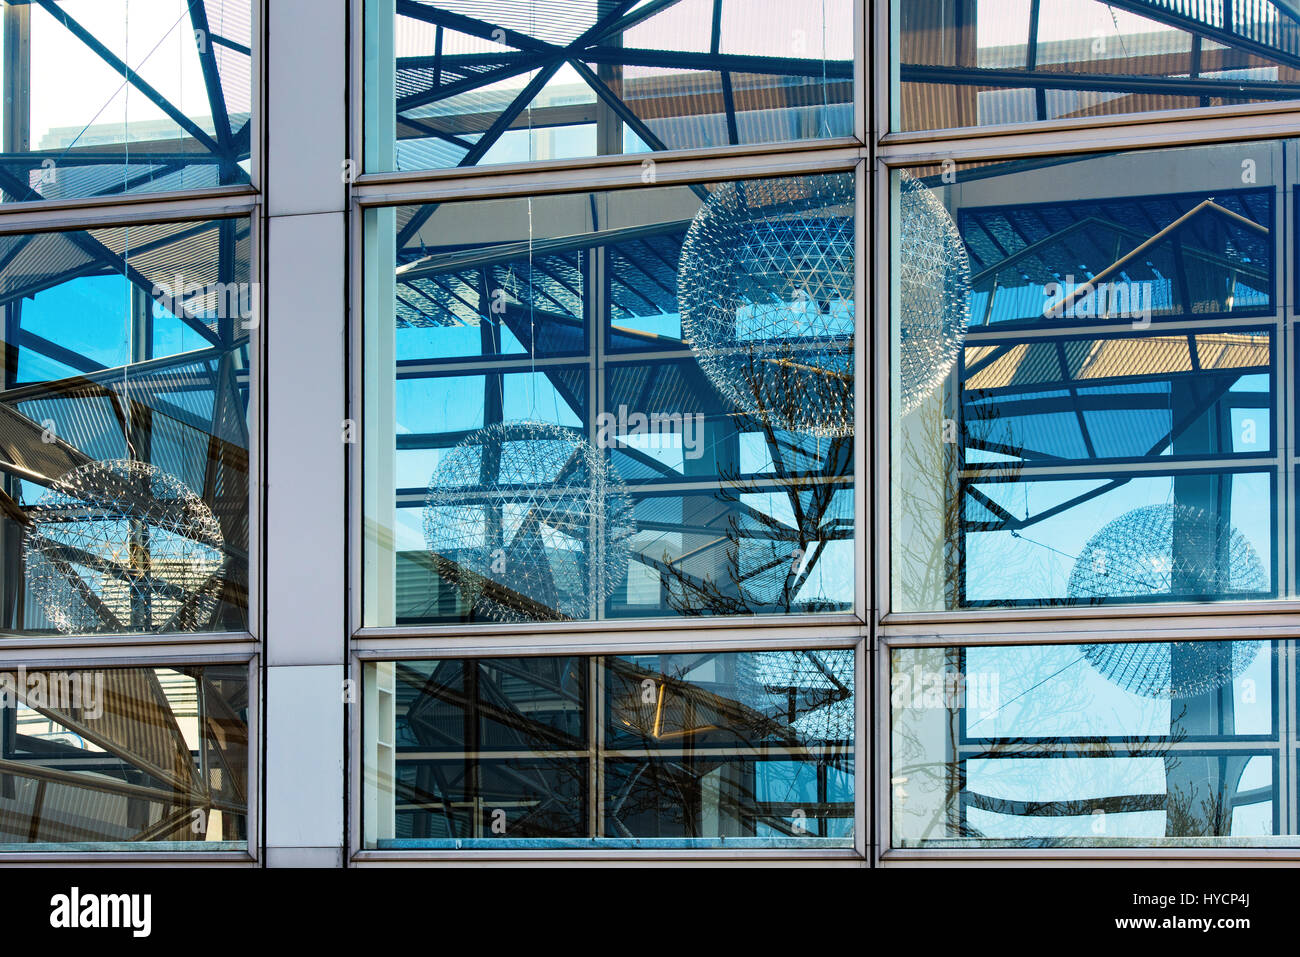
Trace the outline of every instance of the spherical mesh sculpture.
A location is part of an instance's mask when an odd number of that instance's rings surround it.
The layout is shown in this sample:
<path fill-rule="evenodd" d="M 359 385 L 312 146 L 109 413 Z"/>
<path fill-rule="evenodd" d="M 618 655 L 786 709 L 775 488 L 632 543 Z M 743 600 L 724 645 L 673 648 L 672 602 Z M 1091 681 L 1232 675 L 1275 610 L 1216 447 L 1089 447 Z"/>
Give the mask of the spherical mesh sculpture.
<path fill-rule="evenodd" d="M 224 544 L 220 525 L 207 505 L 177 478 L 146 462 L 120 460 L 88 463 L 64 475 L 31 506 L 24 547 L 26 575 L 31 594 L 57 629 L 64 633 L 193 631 L 210 628 L 219 605 L 219 574 L 224 564 Z"/>
<path fill-rule="evenodd" d="M 424 538 L 443 575 L 457 583 L 474 617 L 503 621 L 587 619 L 625 579 L 630 555 L 629 541 L 635 530 L 631 501 L 621 480 L 594 446 L 572 431 L 546 423 L 523 421 L 493 425 L 475 432 L 445 455 L 430 482 L 423 517 Z"/>
<path fill-rule="evenodd" d="M 1094 602 L 1116 597 L 1137 600 L 1161 596 L 1194 598 L 1265 594 L 1271 587 L 1269 576 L 1254 549 L 1238 530 L 1202 510 L 1185 505 L 1167 504 L 1139 507 L 1108 523 L 1090 540 L 1076 560 L 1066 589 L 1070 597 Z M 1262 643 L 1255 641 L 1095 644 L 1084 647 L 1086 659 L 1103 675 L 1128 691 L 1149 697 L 1188 697 L 1206 693 L 1233 679 L 1255 659 Z"/>
<path fill-rule="evenodd" d="M 841 649 L 816 651 L 778 651 L 745 653 L 737 657 L 736 687 L 738 699 L 759 714 L 781 725 L 788 725 L 800 739 L 812 743 L 854 740 L 855 728 L 854 705 L 854 651 Z M 791 700 L 792 692 L 794 696 L 793 715 Z"/>
<path fill-rule="evenodd" d="M 900 216 L 896 270 L 899 302 L 899 407 L 902 417 L 914 411 L 952 370 L 964 342 L 969 318 L 970 266 L 964 244 L 951 216 L 930 190 L 905 171 L 899 171 Z"/>
<path fill-rule="evenodd" d="M 1084 647 L 1085 658 L 1095 669 L 1113 683 L 1132 693 L 1151 698 L 1191 698 L 1211 692 L 1233 680 L 1253 662 L 1261 650 L 1262 642 L 1251 640 L 1224 641 L 1091 644 Z"/>
<path fill-rule="evenodd" d="M 776 428 L 825 436 L 845 436 L 853 432 L 854 234 L 854 184 L 850 174 L 725 183 L 717 187 L 698 212 L 683 243 L 678 270 L 678 300 L 684 340 L 692 347 L 703 371 L 728 403 Z"/>

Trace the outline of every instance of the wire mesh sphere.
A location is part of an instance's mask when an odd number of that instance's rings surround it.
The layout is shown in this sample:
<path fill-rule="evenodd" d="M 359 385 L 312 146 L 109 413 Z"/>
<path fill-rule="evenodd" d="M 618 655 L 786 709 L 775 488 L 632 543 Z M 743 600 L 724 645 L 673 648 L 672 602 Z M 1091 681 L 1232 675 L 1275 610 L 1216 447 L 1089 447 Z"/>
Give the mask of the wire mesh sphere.
<path fill-rule="evenodd" d="M 970 309 L 970 265 L 966 249 L 955 223 L 933 192 L 905 171 L 900 171 L 899 191 L 900 218 L 896 269 L 899 303 L 899 408 L 902 416 L 912 413 L 947 377 L 956 362 L 965 339 Z"/>
<path fill-rule="evenodd" d="M 571 430 L 541 422 L 523 421 L 497 424 L 477 431 L 446 453 L 430 481 L 423 516 L 424 538 L 442 574 L 457 584 L 474 617 L 500 621 L 587 619 L 625 579 L 635 530 L 632 504 L 623 482 L 593 445 Z"/>
<path fill-rule="evenodd" d="M 1228 595 L 1256 596 L 1271 589 L 1269 576 L 1253 547 L 1239 531 L 1200 508 L 1170 503 L 1137 507 L 1108 523 L 1090 539 L 1074 563 L 1066 590 L 1071 598 L 1095 602 L 1110 599 L 1149 599 L 1153 597 L 1218 598 Z"/>
<path fill-rule="evenodd" d="M 854 185 L 851 175 L 833 175 L 723 183 L 709 196 L 693 220 L 682 246 L 677 286 L 683 338 L 693 349 L 701 368 L 728 403 L 776 428 L 825 436 L 845 436 L 853 433 L 854 233 Z"/>
<path fill-rule="evenodd" d="M 1263 643 L 1255 640 L 1222 641 L 1092 644 L 1084 647 L 1085 659 L 1100 673 L 1113 683 L 1129 692 L 1150 698 L 1192 698 L 1214 691 L 1232 681 L 1248 668 L 1259 654 Z"/>
<path fill-rule="evenodd" d="M 220 574 L 224 564 L 224 543 L 220 525 L 208 506 L 180 480 L 147 462 L 119 460 L 87 463 L 61 477 L 31 506 L 24 544 L 26 577 L 30 592 L 52 624 L 62 633 L 196 631 L 211 627 L 219 606 Z"/>
<path fill-rule="evenodd" d="M 1139 507 L 1106 524 L 1087 544 L 1074 564 L 1067 588 L 1069 597 L 1096 603 L 1111 598 L 1139 600 L 1165 596 L 1191 599 L 1220 598 L 1228 595 L 1257 596 L 1271 590 L 1269 575 L 1255 550 L 1238 530 L 1200 509 L 1175 503 Z M 1232 680 L 1256 658 L 1262 644 L 1257 641 L 1112 644 L 1086 645 L 1085 657 L 1103 675 L 1128 691 L 1149 697 L 1188 697 L 1206 693 Z"/>

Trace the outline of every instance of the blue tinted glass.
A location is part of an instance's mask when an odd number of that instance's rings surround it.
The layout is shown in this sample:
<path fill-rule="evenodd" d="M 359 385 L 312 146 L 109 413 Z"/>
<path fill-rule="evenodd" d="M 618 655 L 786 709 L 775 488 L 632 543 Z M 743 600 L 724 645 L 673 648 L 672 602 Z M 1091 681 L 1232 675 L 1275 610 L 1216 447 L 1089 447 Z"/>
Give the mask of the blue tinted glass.
<path fill-rule="evenodd" d="M 840 612 L 852 609 L 855 576 L 853 467 L 855 294 L 853 177 L 829 175 L 405 207 L 371 212 L 369 227 L 396 255 L 372 254 L 366 283 L 378 292 L 366 319 L 369 337 L 367 482 L 384 483 L 367 502 L 370 526 L 392 533 L 371 536 L 367 601 L 374 624 Z"/>
<path fill-rule="evenodd" d="M 0 312 L 4 317 L 5 379 L 0 395 L 0 509 L 7 575 L 0 584 L 0 629 L 34 635 L 240 631 L 248 628 L 249 452 L 249 333 L 256 325 L 257 290 L 250 280 L 248 220 L 212 220 L 11 235 L 0 238 Z"/>

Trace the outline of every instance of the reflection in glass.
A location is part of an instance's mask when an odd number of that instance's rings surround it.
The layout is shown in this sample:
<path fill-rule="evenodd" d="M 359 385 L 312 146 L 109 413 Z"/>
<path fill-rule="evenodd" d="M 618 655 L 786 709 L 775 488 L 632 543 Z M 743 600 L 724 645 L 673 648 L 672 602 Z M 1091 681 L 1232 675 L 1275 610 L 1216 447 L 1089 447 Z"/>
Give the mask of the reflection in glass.
<path fill-rule="evenodd" d="M 370 210 L 366 267 L 365 621 L 378 626 L 453 621 L 516 621 L 681 615 L 793 614 L 852 609 L 854 329 L 853 178 L 843 174 Z"/>
<path fill-rule="evenodd" d="M 249 275 L 249 223 L 242 218 L 15 235 L 0 238 L 0 314 L 4 314 L 5 380 L 0 396 L 0 550 L 4 557 L 0 589 L 0 631 L 7 634 L 173 633 L 248 629 L 248 440 L 249 332 L 256 322 L 256 291 Z"/>
<path fill-rule="evenodd" d="M 5 202 L 102 196 L 243 184 L 250 181 L 252 1 L 243 0 L 0 0 L 0 78 L 4 93 L 0 108 L 0 194 Z"/>
<path fill-rule="evenodd" d="M 77 845 L 77 849 L 148 850 L 245 850 L 248 840 L 248 668 L 243 664 L 228 666 L 87 669 L 63 671 L 13 669 L 0 671 L 0 850 L 60 849 L 46 845 Z"/>
<path fill-rule="evenodd" d="M 471 0 L 367 0 L 367 169 L 372 172 L 431 169 L 701 147 L 781 142 L 853 134 L 853 3 L 849 0 L 697 0 L 639 5 L 618 0 L 587 0 L 556 6 L 543 0 L 511 0 L 486 6 Z"/>
<path fill-rule="evenodd" d="M 892 122 L 895 130 L 930 130 L 1289 100 L 1300 98 L 1300 13 L 1292 3 L 1269 0 L 1129 0 L 1120 3 L 1089 0 L 968 0 L 939 4 L 926 0 L 893 0 Z"/>
<path fill-rule="evenodd" d="M 1294 667 L 1292 643 L 1247 640 L 1005 647 L 894 649 L 891 660 L 891 822 L 894 847 L 1122 845 L 1291 844 L 1295 837 L 1281 823 L 1278 762 L 1288 760 L 1284 716 L 1276 692 L 1279 674 Z"/>
<path fill-rule="evenodd" d="M 893 227 L 893 604 L 899 612 L 1020 605 L 1239 600 L 1275 597 L 1281 589 L 1274 512 L 1280 463 L 1274 411 L 1282 362 L 1276 282 L 1285 143 L 1120 154 L 950 170 L 918 168 L 895 179 Z M 914 224 L 900 205 L 919 186 L 949 212 L 969 258 L 969 309 L 963 341 L 949 370 L 917 392 L 908 370 L 916 366 L 906 259 Z"/>
<path fill-rule="evenodd" d="M 365 843 L 372 848 L 531 846 L 532 839 L 568 839 L 583 846 L 620 846 L 620 842 L 685 846 L 852 845 L 854 822 L 855 675 L 852 650 L 674 654 L 589 658 L 476 659 L 370 663 L 365 668 L 364 756 Z"/>

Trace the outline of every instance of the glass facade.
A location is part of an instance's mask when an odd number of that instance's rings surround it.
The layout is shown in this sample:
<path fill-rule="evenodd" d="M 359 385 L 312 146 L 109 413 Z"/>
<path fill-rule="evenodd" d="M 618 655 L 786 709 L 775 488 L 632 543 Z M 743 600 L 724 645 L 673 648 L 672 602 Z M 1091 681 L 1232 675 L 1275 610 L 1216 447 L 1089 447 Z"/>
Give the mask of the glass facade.
<path fill-rule="evenodd" d="M 1292 331 L 1300 284 L 1300 5 L 1282 0 L 793 0 L 0 0 L 0 860 L 325 866 L 562 861 L 768 862 L 860 866 L 1002 861 L 1300 859 L 1295 644 L 1300 618 L 1300 348 Z"/>
<path fill-rule="evenodd" d="M 264 251 L 255 125 L 261 3 L 247 0 L 0 0 L 0 338 L 5 362 L 0 394 L 0 863 L 76 860 L 255 862 L 261 854 L 261 653 L 259 470 Z"/>

